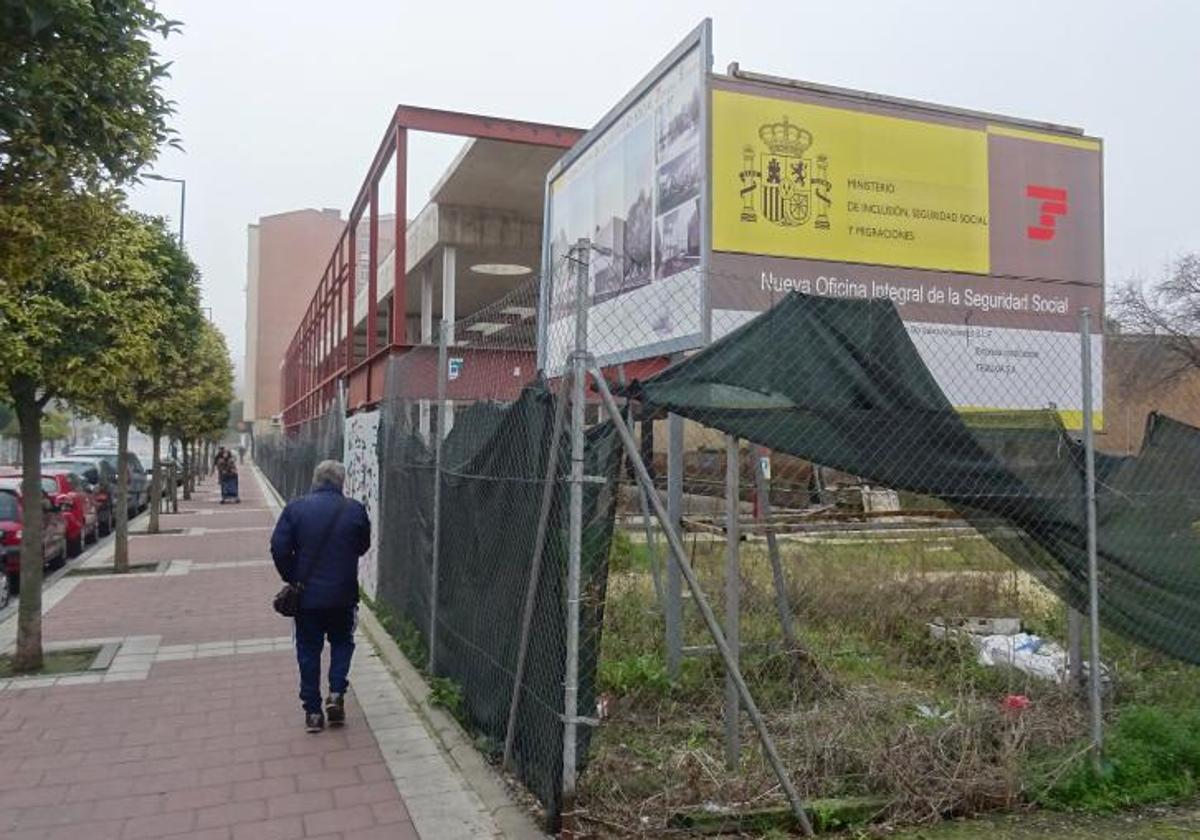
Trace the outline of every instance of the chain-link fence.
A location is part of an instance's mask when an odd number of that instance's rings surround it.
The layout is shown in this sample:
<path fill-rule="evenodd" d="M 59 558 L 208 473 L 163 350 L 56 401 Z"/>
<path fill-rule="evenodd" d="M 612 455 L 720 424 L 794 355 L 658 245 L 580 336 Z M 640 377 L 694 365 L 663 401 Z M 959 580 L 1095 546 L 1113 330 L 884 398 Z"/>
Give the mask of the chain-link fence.
<path fill-rule="evenodd" d="M 544 806 L 548 824 L 585 834 L 655 836 L 670 830 L 758 834 L 857 819 L 935 820 L 1052 796 L 1099 737 L 1088 705 L 1113 721 L 1130 705 L 1175 702 L 1200 685 L 1189 663 L 1199 659 L 1200 431 L 1165 417 L 1152 416 L 1138 456 L 1104 455 L 1104 342 L 1098 317 L 1075 331 L 985 328 L 929 322 L 901 302 L 831 288 L 843 298 L 778 294 L 762 315 L 714 308 L 711 326 L 695 320 L 696 291 L 714 283 L 694 267 L 626 289 L 584 246 L 557 262 L 544 322 L 546 358 L 536 359 L 538 290 L 533 282 L 461 322 L 425 330 L 426 344 L 392 359 L 378 412 L 377 577 L 367 589 L 388 627 L 487 756 L 507 766 Z M 293 439 L 259 444 L 259 463 L 286 496 L 301 491 L 341 427 L 329 418 Z M 621 352 L 630 346 L 670 351 L 695 330 L 710 333 L 708 347 L 684 358 Z M 1105 632 L 1084 648 L 1092 603 Z M 1087 445 L 1087 419 L 1100 428 L 1100 453 Z"/>
<path fill-rule="evenodd" d="M 834 297 L 778 294 L 764 314 L 713 309 L 710 346 L 627 389 L 609 367 L 611 387 L 631 399 L 668 521 L 679 523 L 683 559 L 697 578 L 698 590 L 681 585 L 662 535 L 647 534 L 642 488 L 627 485 L 614 544 L 599 677 L 602 722 L 579 796 L 585 817 L 599 833 L 652 835 L 673 828 L 760 833 L 799 825 L 794 801 L 838 799 L 808 807 L 810 822 L 826 815 L 929 821 L 1048 797 L 1090 759 L 1088 748 L 1123 708 L 1176 695 L 1180 682 L 1195 688 L 1199 647 L 1200 431 L 1163 416 L 1151 416 L 1138 456 L 1112 456 L 1087 445 L 1086 420 L 1104 430 L 1102 323 L 1071 313 L 1075 331 L 979 327 L 924 322 L 930 311 L 845 287 Z M 588 347 L 652 346 L 671 313 L 687 313 L 694 289 L 683 283 L 646 297 L 638 316 L 588 297 Z M 700 607 L 709 600 L 756 708 L 740 696 Z M 1104 633 L 1085 647 L 1090 582 Z M 1052 283 L 1030 292 L 1044 302 L 1066 298 Z M 758 279 L 709 276 L 703 288 Z M 776 750 L 787 777 L 771 764 Z"/>
<path fill-rule="evenodd" d="M 472 733 L 481 749 L 498 763 L 508 749 L 509 768 L 543 804 L 550 827 L 557 826 L 562 796 L 564 680 L 567 640 L 564 589 L 567 549 L 565 471 L 569 465 L 569 435 L 553 384 L 536 378 L 536 283 L 528 283 L 467 319 L 438 327 L 438 341 L 391 360 L 380 415 L 379 575 L 377 600 L 409 653 L 432 679 L 436 696 Z M 615 510 L 616 445 L 610 430 L 589 434 L 585 451 L 588 473 L 600 479 L 589 486 L 583 505 L 586 534 L 582 554 L 585 584 L 591 595 L 580 622 L 599 629 L 602 617 L 608 543 Z M 598 649 L 594 643 L 580 650 L 581 701 L 591 705 Z M 589 732 L 580 733 L 579 761 L 584 760 Z M 511 743 L 506 744 L 510 715 L 513 721 Z"/>
<path fill-rule="evenodd" d="M 259 436 L 255 441 L 254 458 L 257 465 L 285 500 L 290 500 L 309 491 L 315 466 L 323 460 L 330 459 L 342 460 L 344 448 L 343 436 L 345 412 L 340 397 L 326 413 L 285 434 L 282 429 Z"/>

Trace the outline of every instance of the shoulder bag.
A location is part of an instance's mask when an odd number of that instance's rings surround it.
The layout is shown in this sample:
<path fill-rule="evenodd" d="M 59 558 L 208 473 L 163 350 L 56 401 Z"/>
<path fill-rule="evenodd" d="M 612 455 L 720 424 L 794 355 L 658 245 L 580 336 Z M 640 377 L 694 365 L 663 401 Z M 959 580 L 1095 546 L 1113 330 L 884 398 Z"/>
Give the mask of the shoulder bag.
<path fill-rule="evenodd" d="M 295 582 L 287 583 L 274 597 L 272 605 L 275 611 L 285 617 L 294 617 L 299 613 L 301 597 L 305 586 L 322 557 L 323 551 L 347 504 L 347 500 L 343 495 L 336 512 L 327 525 L 317 545 L 315 554 L 305 575 Z"/>

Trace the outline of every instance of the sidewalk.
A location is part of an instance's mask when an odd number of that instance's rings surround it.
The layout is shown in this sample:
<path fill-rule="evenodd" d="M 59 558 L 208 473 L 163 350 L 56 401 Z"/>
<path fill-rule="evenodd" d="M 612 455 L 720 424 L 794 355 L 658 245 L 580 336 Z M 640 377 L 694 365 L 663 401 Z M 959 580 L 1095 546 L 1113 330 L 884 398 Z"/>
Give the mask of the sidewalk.
<path fill-rule="evenodd" d="M 101 646 L 104 650 L 92 670 L 68 676 L 0 680 L 0 834 L 9 840 L 176 838 L 226 840 L 470 838 L 503 836 L 477 795 L 464 783 L 385 668 L 368 640 L 360 636 L 352 670 L 347 727 L 310 736 L 303 730 L 289 622 L 270 611 L 270 599 L 280 585 L 267 551 L 275 505 L 248 464 L 241 481 L 242 505 L 220 506 L 211 480 L 176 515 L 163 517 L 163 527 L 176 533 L 131 536 L 131 563 L 144 565 L 131 575 L 66 576 L 46 590 L 45 637 L 48 646 Z M 84 560 L 84 567 L 111 566 L 111 543 Z M 16 616 L 0 624 L 0 647 L 11 650 Z"/>

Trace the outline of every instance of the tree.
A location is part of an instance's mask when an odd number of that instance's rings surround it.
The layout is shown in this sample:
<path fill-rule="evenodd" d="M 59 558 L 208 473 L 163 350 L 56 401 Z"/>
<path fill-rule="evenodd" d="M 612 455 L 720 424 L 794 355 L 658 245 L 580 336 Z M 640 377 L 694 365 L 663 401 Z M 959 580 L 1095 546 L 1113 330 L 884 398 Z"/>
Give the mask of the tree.
<path fill-rule="evenodd" d="M 198 272 L 161 220 L 132 215 L 130 222 L 140 230 L 136 258 L 145 282 L 130 284 L 113 295 L 120 300 L 119 314 L 115 315 L 106 347 L 94 357 L 93 376 L 73 394 L 78 405 L 116 425 L 118 435 L 118 475 L 128 475 L 128 440 L 131 426 L 150 406 L 166 398 L 191 374 L 186 365 L 190 351 L 196 344 L 203 319 L 199 306 Z M 119 483 L 113 569 L 118 572 L 129 571 L 128 541 L 127 486 Z M 156 439 L 155 474 L 158 466 Z"/>
<path fill-rule="evenodd" d="M 201 343 L 195 355 L 193 371 L 186 387 L 180 397 L 184 407 L 170 431 L 183 442 L 186 499 L 196 470 L 197 448 L 200 441 L 224 432 L 228 420 L 230 403 L 233 399 L 233 378 L 232 365 L 224 338 L 214 326 L 205 322 L 201 335 Z"/>
<path fill-rule="evenodd" d="M 193 377 L 202 345 L 205 322 L 200 308 L 199 272 L 175 239 L 167 231 L 161 219 L 151 222 L 155 246 L 152 259 L 161 275 L 161 289 L 167 317 L 152 340 L 155 350 L 153 362 L 131 374 L 132 415 L 140 426 L 150 433 L 152 440 L 152 465 L 150 533 L 159 532 L 159 509 L 161 501 L 161 443 L 163 434 L 190 410 L 186 397 L 186 383 Z"/>
<path fill-rule="evenodd" d="M 50 444 L 50 455 L 54 456 L 56 449 L 56 444 L 69 440 L 71 435 L 70 419 L 65 413 L 55 410 L 50 410 L 45 413 L 42 422 L 42 439 Z"/>
<path fill-rule="evenodd" d="M 1181 257 L 1172 264 L 1163 278 L 1149 286 L 1128 283 L 1119 289 L 1109 307 L 1124 333 L 1158 336 L 1157 349 L 1164 351 L 1166 363 L 1156 384 L 1163 384 L 1176 379 L 1190 371 L 1200 371 L 1200 254 L 1193 253 Z"/>
<path fill-rule="evenodd" d="M 132 180 L 165 143 L 177 142 L 165 119 L 174 109 L 160 88 L 169 66 L 154 53 L 151 36 L 168 37 L 180 26 L 159 13 L 151 0 L 0 0 L 0 195 L 7 201 L 32 185 L 43 186 L 48 183 L 90 191 Z"/>
<path fill-rule="evenodd" d="M 73 196 L 47 192 L 42 201 L 21 210 L 33 226 L 27 236 L 31 256 L 19 255 L 0 264 L 0 384 L 7 392 L 20 428 L 23 471 L 22 494 L 27 501 L 40 498 L 42 423 L 45 407 L 54 399 L 70 400 L 89 391 L 101 360 L 124 330 L 138 328 L 129 318 L 151 292 L 152 276 L 141 259 L 145 231 L 123 210 L 115 194 Z M 26 504 L 22 544 L 21 579 L 16 666 L 21 671 L 41 668 L 42 508 L 37 504 Z M 0 253 L 12 257 L 13 251 L 0 245 Z M 40 255 L 40 268 L 33 263 L 34 255 Z M 28 265 L 11 266 L 26 260 Z"/>
<path fill-rule="evenodd" d="M 108 292 L 125 281 L 120 270 L 129 267 L 131 228 L 123 222 L 118 189 L 155 158 L 162 143 L 175 140 L 166 122 L 173 108 L 160 89 L 168 67 L 156 56 L 150 38 L 170 35 L 178 26 L 160 14 L 150 0 L 0 0 L 0 386 L 8 393 L 20 426 L 23 461 L 22 493 L 27 500 L 40 498 L 41 413 L 49 401 L 78 385 L 107 329 Z M 23 672 L 41 669 L 42 506 L 27 503 L 22 543 L 21 588 L 14 669 Z"/>

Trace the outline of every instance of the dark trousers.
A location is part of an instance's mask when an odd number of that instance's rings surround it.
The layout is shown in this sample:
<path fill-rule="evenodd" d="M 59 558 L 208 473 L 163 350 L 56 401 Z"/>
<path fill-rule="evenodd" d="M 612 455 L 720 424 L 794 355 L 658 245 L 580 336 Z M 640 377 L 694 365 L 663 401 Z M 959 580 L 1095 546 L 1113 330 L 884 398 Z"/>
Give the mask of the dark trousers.
<path fill-rule="evenodd" d="M 325 639 L 328 638 L 331 653 L 328 680 L 330 693 L 344 693 L 348 687 L 348 675 L 355 646 L 354 635 L 357 618 L 357 608 L 353 606 L 344 608 L 303 610 L 295 617 L 295 643 L 300 676 L 300 698 L 307 713 L 320 712 L 322 696 L 320 688 L 321 660 Z"/>

